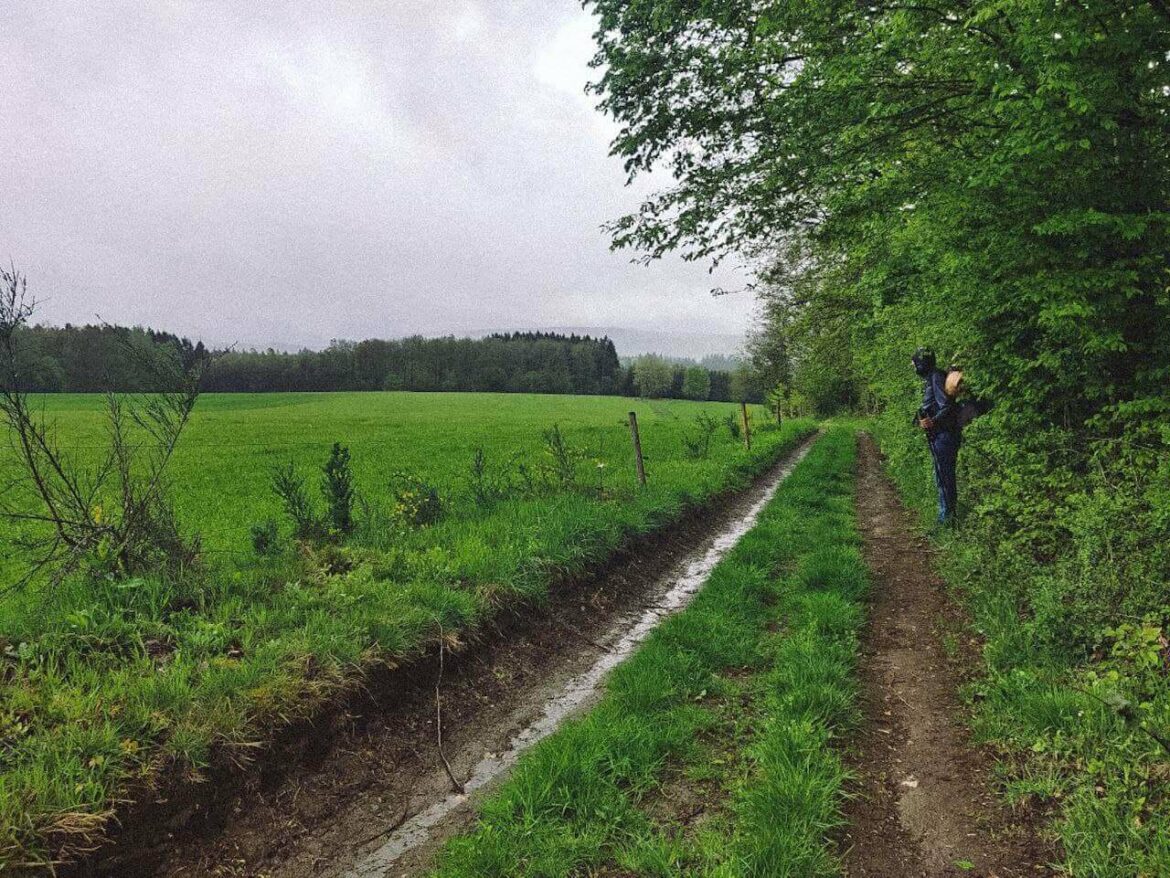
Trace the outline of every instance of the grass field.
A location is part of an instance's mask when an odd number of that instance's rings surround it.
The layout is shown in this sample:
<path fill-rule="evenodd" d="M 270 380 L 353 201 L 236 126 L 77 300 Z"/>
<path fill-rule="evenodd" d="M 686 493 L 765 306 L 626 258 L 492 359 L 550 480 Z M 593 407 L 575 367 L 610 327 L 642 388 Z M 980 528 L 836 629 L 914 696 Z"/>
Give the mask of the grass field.
<path fill-rule="evenodd" d="M 809 423 L 788 422 L 780 429 L 766 425 L 760 409 L 751 452 L 721 423 L 705 459 L 688 455 L 683 438 L 694 433 L 696 414 L 733 415 L 738 408 L 727 404 L 661 403 L 608 398 L 389 393 L 365 394 L 210 396 L 202 400 L 171 471 L 177 508 L 184 525 L 203 534 L 205 567 L 180 580 L 75 578 L 49 593 L 34 587 L 8 597 L 0 608 L 4 687 L 0 716 L 0 863 L 36 862 L 51 849 L 75 851 L 99 836 L 115 803 L 138 781 L 151 781 L 162 771 L 205 767 L 217 746 L 244 756 L 265 730 L 311 711 L 374 662 L 403 662 L 440 636 L 465 638 L 501 607 L 541 599 L 551 580 L 605 559 L 629 536 L 656 528 L 722 490 L 741 485 L 812 429 Z M 250 549 L 249 525 L 281 514 L 270 487 L 272 468 L 291 459 L 304 470 L 313 489 L 330 446 L 336 440 L 350 446 L 357 486 L 370 512 L 346 544 L 315 552 L 297 551 L 288 539 L 273 557 L 259 558 Z M 94 453 L 102 440 L 101 399 L 82 396 L 47 397 L 45 407 L 78 457 Z M 395 517 L 391 484 L 399 470 L 434 486 L 443 502 L 443 517 L 428 527 L 407 526 Z M 510 466 L 513 485 L 487 504 L 476 503 L 469 473 L 478 447 L 492 473 Z M 557 423 L 573 462 L 568 480 L 541 475 L 552 465 L 542 433 Z M 638 411 L 650 484 L 639 490 L 635 480 L 626 413 Z M 515 464 L 523 464 L 535 485 L 520 488 Z M 10 555 L 4 563 L 7 577 L 18 568 Z"/>
<path fill-rule="evenodd" d="M 852 511 L 854 436 L 849 428 L 831 427 L 780 488 L 755 527 L 717 567 L 691 606 L 659 627 L 639 651 L 611 675 L 603 701 L 586 716 L 563 727 L 524 757 L 508 782 L 484 804 L 475 831 L 448 844 L 435 877 L 622 875 L 786 876 L 808 878 L 840 874 L 828 833 L 838 824 L 845 771 L 833 743 L 855 720 L 853 671 L 867 579 Z"/>

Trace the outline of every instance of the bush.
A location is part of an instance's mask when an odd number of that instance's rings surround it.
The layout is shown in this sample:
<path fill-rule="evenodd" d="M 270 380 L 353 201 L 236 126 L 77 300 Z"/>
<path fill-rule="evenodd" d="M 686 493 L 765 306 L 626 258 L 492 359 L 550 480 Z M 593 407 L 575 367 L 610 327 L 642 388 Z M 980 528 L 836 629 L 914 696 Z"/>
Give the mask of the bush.
<path fill-rule="evenodd" d="M 742 436 L 742 427 L 735 413 L 731 413 L 726 416 L 725 423 L 732 438 L 738 441 Z"/>
<path fill-rule="evenodd" d="M 695 429 L 693 433 L 684 434 L 683 441 L 688 457 L 695 459 L 706 459 L 709 455 L 712 436 L 719 426 L 718 421 L 705 411 L 695 417 Z"/>
<path fill-rule="evenodd" d="M 543 463 L 542 473 L 550 487 L 566 490 L 570 490 L 576 487 L 576 465 L 582 454 L 568 445 L 558 425 L 554 425 L 543 433 L 545 459 Z"/>
<path fill-rule="evenodd" d="M 352 532 L 354 525 L 353 513 L 354 497 L 353 478 L 348 448 L 337 443 L 333 443 L 329 458 L 323 468 L 322 491 L 326 501 L 328 523 L 331 529 L 340 535 Z"/>
<path fill-rule="evenodd" d="M 280 539 L 278 526 L 275 520 L 269 519 L 262 522 L 253 524 L 250 529 L 250 536 L 252 548 L 256 554 L 262 557 L 269 557 L 278 553 L 280 545 Z"/>
<path fill-rule="evenodd" d="M 469 488 L 475 504 L 482 508 L 489 508 L 510 495 L 514 491 L 506 470 L 494 468 L 488 463 L 483 447 L 477 447 L 474 453 L 469 475 Z"/>
<path fill-rule="evenodd" d="M 444 512 L 444 505 L 436 487 L 420 478 L 400 471 L 393 476 L 391 484 L 391 492 L 394 499 L 394 512 L 397 518 L 412 526 L 421 527 L 433 524 L 440 520 Z"/>
<path fill-rule="evenodd" d="M 322 523 L 317 514 L 307 492 L 304 478 L 297 470 L 293 462 L 289 461 L 285 466 L 274 469 L 272 477 L 272 489 L 280 500 L 287 516 L 293 521 L 295 538 L 303 540 L 317 538 L 322 534 Z"/>
<path fill-rule="evenodd" d="M 271 487 L 280 500 L 286 514 L 294 522 L 294 537 L 299 540 L 318 541 L 326 538 L 339 539 L 353 532 L 355 525 L 353 510 L 356 497 L 348 448 L 335 442 L 323 467 L 320 488 L 325 504 L 325 513 L 320 513 L 310 497 L 305 480 L 292 461 L 274 470 Z"/>

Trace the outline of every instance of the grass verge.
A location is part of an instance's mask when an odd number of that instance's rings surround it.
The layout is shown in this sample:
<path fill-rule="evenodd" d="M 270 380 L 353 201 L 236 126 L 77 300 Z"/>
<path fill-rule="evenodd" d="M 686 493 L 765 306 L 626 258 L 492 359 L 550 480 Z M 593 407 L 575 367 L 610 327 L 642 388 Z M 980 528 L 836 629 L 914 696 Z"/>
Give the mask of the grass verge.
<path fill-rule="evenodd" d="M 636 654 L 612 673 L 599 706 L 532 749 L 503 787 L 484 803 L 475 831 L 448 843 L 435 876 L 700 875 L 817 876 L 838 874 L 828 835 L 838 823 L 845 769 L 831 742 L 856 719 L 854 669 L 866 579 L 853 512 L 854 433 L 840 427 L 830 428 L 780 488 L 756 525 L 714 570 L 707 584 L 686 610 L 663 623 Z"/>

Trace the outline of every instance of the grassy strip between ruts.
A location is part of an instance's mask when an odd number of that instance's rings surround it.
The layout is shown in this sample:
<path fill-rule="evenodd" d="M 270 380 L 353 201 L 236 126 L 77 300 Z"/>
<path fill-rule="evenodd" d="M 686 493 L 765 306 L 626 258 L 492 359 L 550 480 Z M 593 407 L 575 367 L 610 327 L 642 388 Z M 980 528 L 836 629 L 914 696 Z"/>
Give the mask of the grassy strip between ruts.
<path fill-rule="evenodd" d="M 669 409 L 646 411 L 644 440 L 652 467 L 651 483 L 642 489 L 610 482 L 604 497 L 582 479 L 576 488 L 508 498 L 484 510 L 460 497 L 457 473 L 469 459 L 438 436 L 430 446 L 434 464 L 449 475 L 423 470 L 444 489 L 454 508 L 435 526 L 403 530 L 371 524 L 345 544 L 305 554 L 290 544 L 274 557 L 216 563 L 191 580 L 69 580 L 51 595 L 21 594 L 26 606 L 5 605 L 0 633 L 0 871 L 42 864 L 55 853 L 63 859 L 98 844 L 117 804 L 148 793 L 150 786 L 227 759 L 247 759 L 277 728 L 315 713 L 360 683 L 366 667 L 414 661 L 441 636 L 471 638 L 505 608 L 514 610 L 546 598 L 549 583 L 603 562 L 635 535 L 654 531 L 730 489 L 742 487 L 812 431 L 808 421 L 786 421 L 782 428 L 762 425 L 750 450 L 725 433 L 707 460 L 686 456 L 682 440 L 691 422 Z M 496 456 L 522 439 L 524 411 L 541 420 L 554 408 L 566 416 L 565 435 L 578 446 L 608 430 L 610 458 L 629 447 L 623 414 L 629 401 L 534 399 L 493 401 Z M 338 405 L 382 406 L 383 419 L 335 422 L 334 432 L 363 440 L 371 458 L 371 445 L 404 446 L 396 431 L 427 399 L 376 396 L 311 399 L 300 407 L 339 415 Z M 256 474 L 243 465 L 226 470 L 217 490 L 228 493 Z M 314 440 L 322 434 L 317 418 L 281 416 Z M 201 447 L 207 466 L 219 465 L 233 452 Z M 181 486 L 197 492 L 204 486 L 192 477 Z"/>
<path fill-rule="evenodd" d="M 442 855 L 436 876 L 703 875 L 819 876 L 837 874 L 837 862 L 827 836 L 838 823 L 845 769 L 831 742 L 856 720 L 854 669 L 867 580 L 853 514 L 854 435 L 849 429 L 831 427 L 782 486 L 755 526 L 718 566 L 690 608 L 666 621 L 637 653 L 612 674 L 602 701 L 588 715 L 567 725 L 523 758 L 511 779 L 483 805 L 476 830 L 449 843 Z"/>

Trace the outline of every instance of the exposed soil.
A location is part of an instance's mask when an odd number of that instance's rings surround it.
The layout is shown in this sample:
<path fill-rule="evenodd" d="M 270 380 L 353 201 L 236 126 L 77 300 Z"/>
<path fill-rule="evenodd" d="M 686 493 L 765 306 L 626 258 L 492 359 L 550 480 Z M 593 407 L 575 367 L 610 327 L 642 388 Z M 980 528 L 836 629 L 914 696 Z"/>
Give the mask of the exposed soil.
<path fill-rule="evenodd" d="M 93 860 L 69 871 L 68 875 L 107 878 L 225 876 L 256 878 L 300 878 L 349 874 L 412 875 L 425 869 L 442 840 L 468 826 L 475 816 L 472 801 L 448 813 L 426 842 L 382 869 L 370 859 L 399 829 L 452 792 L 436 746 L 435 661 L 426 661 L 369 679 L 364 693 L 345 708 L 288 732 L 246 772 L 223 770 L 211 774 L 211 795 L 193 796 L 190 804 L 150 803 L 125 819 L 125 830 Z M 546 608 L 526 608 L 508 616 L 477 643 L 447 652 L 442 687 L 443 747 L 456 779 L 466 780 L 480 761 L 507 750 L 514 737 L 541 717 L 542 706 L 614 648 L 614 629 L 641 608 L 653 607 L 686 566 L 719 542 L 772 489 L 802 448 L 742 493 L 727 496 L 660 533 L 637 541 L 593 576 L 556 586 Z"/>
<path fill-rule="evenodd" d="M 862 644 L 861 682 L 864 726 L 855 739 L 851 765 L 857 776 L 841 842 L 850 878 L 966 875 L 999 878 L 1056 874 L 1046 865 L 1054 859 L 1053 850 L 1038 837 L 1034 815 L 1004 808 L 993 791 L 991 756 L 971 744 L 956 694 L 968 667 L 973 667 L 973 644 L 961 617 L 932 568 L 931 550 L 911 527 L 910 518 L 882 470 L 878 449 L 868 435 L 860 438 L 857 510 L 872 582 L 870 613 Z"/>

